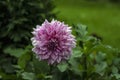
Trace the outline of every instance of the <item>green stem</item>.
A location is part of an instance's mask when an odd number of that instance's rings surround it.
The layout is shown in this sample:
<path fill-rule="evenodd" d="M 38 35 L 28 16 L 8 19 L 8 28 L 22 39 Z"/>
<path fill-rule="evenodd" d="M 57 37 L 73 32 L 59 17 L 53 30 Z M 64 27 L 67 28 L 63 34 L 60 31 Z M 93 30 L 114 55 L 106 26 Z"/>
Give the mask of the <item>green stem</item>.
<path fill-rule="evenodd" d="M 87 58 L 86 54 L 84 54 L 83 59 L 84 69 L 83 76 L 83 80 L 88 80 L 88 76 L 87 69 Z"/>

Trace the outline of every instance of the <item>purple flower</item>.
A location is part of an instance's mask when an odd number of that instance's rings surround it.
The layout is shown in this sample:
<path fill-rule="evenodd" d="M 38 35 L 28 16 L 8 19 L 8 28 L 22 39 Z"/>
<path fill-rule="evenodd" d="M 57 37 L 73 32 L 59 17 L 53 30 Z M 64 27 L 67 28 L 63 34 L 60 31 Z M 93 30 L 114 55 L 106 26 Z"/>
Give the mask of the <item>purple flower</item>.
<path fill-rule="evenodd" d="M 45 21 L 41 26 L 37 25 L 37 26 L 32 33 L 34 35 L 32 39 L 31 38 L 32 42 L 32 43 L 34 47 L 32 50 L 34 52 L 35 52 L 36 55 L 39 60 L 44 60 L 48 62 L 48 64 L 60 63 L 61 61 L 68 60 L 71 55 L 72 48 L 74 48 L 76 44 L 75 41 L 76 41 L 74 36 L 71 33 L 71 27 L 68 27 L 68 25 L 66 25 L 62 22 L 55 20 L 50 21 L 52 22 L 48 22 L 46 19 Z"/>

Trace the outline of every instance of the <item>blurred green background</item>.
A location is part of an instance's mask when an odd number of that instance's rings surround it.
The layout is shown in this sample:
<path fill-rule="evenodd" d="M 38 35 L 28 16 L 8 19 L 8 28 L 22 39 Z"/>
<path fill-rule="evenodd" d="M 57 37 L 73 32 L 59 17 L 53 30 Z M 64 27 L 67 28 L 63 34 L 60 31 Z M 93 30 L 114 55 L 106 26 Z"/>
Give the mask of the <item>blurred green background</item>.
<path fill-rule="evenodd" d="M 57 16 L 59 20 L 63 21 L 68 24 L 72 26 L 72 24 L 80 23 L 88 26 L 88 30 L 89 34 L 96 34 L 101 37 L 102 37 L 103 41 L 103 43 L 110 45 L 111 45 L 116 48 L 119 48 L 120 50 L 120 44 L 119 46 L 120 40 L 120 4 L 120 0 L 109 0 L 111 1 L 105 0 L 86 0 L 88 1 L 84 0 L 56 0 L 55 3 L 56 6 L 55 11 L 59 12 L 58 13 Z"/>

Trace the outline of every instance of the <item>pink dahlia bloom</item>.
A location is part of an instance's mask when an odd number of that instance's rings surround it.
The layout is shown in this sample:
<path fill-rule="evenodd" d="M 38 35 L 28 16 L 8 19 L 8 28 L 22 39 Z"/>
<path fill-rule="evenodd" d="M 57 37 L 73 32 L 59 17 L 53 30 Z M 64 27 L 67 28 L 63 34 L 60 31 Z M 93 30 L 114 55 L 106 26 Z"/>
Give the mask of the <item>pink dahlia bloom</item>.
<path fill-rule="evenodd" d="M 32 49 L 33 51 L 36 55 L 39 60 L 45 60 L 49 63 L 48 64 L 60 63 L 62 61 L 69 59 L 69 56 L 70 58 L 72 48 L 74 48 L 76 43 L 75 42 L 75 38 L 71 33 L 71 27 L 68 27 L 68 25 L 66 25 L 62 22 L 55 20 L 50 21 L 52 22 L 48 22 L 46 19 L 45 21 L 41 26 L 37 25 L 37 26 L 32 33 L 34 35 L 32 39 L 31 38 L 32 42 L 33 45 L 35 47 Z"/>

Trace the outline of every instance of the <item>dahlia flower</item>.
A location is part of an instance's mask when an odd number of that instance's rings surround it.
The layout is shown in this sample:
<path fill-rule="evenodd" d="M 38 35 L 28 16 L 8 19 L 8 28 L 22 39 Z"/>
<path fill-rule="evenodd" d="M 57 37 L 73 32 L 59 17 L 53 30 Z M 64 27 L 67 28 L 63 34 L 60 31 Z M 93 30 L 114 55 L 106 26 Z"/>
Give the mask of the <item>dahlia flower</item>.
<path fill-rule="evenodd" d="M 61 62 L 62 61 L 68 60 L 71 55 L 72 48 L 74 48 L 76 44 L 75 42 L 75 38 L 71 33 L 71 27 L 67 27 L 69 26 L 67 25 L 62 22 L 55 20 L 50 21 L 52 22 L 48 22 L 46 19 L 45 21 L 41 26 L 39 25 L 36 26 L 36 29 L 35 27 L 33 33 L 32 31 L 33 37 L 31 38 L 32 42 L 33 46 L 34 46 L 32 50 L 36 55 L 36 57 L 40 60 L 44 60 L 48 62 L 48 64 L 57 64 Z"/>

